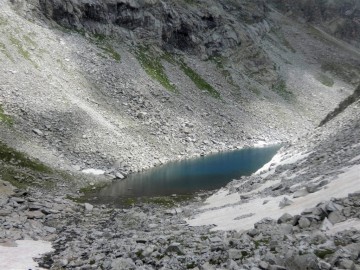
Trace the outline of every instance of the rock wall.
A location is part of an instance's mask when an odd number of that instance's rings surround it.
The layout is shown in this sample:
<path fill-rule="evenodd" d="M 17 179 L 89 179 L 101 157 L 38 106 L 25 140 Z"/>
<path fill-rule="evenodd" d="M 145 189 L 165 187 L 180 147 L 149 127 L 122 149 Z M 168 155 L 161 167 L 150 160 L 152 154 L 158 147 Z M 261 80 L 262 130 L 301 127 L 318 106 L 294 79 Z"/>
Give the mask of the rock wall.
<path fill-rule="evenodd" d="M 40 0 L 41 10 L 47 18 L 55 21 L 65 27 L 81 31 L 85 30 L 94 34 L 111 35 L 119 37 L 125 40 L 154 42 L 169 51 L 179 50 L 194 53 L 199 53 L 206 56 L 219 55 L 248 41 L 249 37 L 244 27 L 239 27 L 239 24 L 259 24 L 265 19 L 267 10 L 264 0 L 248 1 L 242 1 L 241 5 L 234 1 L 225 0 L 219 1 L 175 1 L 169 0 L 165 1 L 151 0 L 109 0 L 105 1 L 93 0 L 68 0 L 64 1 L 56 0 Z M 225 17 L 224 14 L 232 14 Z"/>
<path fill-rule="evenodd" d="M 270 0 L 277 8 L 284 12 L 289 12 L 304 19 L 308 22 L 320 25 L 331 34 L 348 42 L 360 48 L 360 0 L 348 0 L 344 1 L 336 0 L 325 0 L 321 1 L 311 0 L 291 1 L 287 0 Z"/>

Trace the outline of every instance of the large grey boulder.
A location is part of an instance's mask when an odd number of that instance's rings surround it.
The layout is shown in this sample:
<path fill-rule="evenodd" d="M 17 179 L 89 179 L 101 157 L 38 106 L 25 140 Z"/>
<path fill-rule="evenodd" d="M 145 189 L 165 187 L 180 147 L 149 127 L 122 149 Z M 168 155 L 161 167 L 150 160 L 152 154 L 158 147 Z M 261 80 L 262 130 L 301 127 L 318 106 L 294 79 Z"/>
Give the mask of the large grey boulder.
<path fill-rule="evenodd" d="M 135 270 L 136 268 L 136 266 L 134 262 L 129 258 L 120 258 L 113 260 L 111 264 L 111 269 L 114 270 Z"/>

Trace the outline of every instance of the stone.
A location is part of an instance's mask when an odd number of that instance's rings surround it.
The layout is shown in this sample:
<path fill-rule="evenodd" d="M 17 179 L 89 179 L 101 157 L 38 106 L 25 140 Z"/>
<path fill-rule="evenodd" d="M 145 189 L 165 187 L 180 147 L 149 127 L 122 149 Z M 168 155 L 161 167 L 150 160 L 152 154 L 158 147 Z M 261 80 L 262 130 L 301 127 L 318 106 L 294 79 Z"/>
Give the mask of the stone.
<path fill-rule="evenodd" d="M 293 220 L 293 216 L 287 213 L 284 213 L 278 220 L 277 222 L 278 224 L 290 222 Z"/>
<path fill-rule="evenodd" d="M 271 270 L 287 270 L 287 268 L 279 265 L 269 265 L 268 269 Z"/>
<path fill-rule="evenodd" d="M 25 202 L 25 199 L 18 197 L 11 197 L 11 199 L 10 200 L 15 202 L 19 204 L 21 204 Z"/>
<path fill-rule="evenodd" d="M 258 267 L 259 265 L 259 268 L 263 270 L 267 270 L 269 267 L 269 263 L 268 263 L 264 261 L 260 261 Z"/>
<path fill-rule="evenodd" d="M 137 269 L 137 268 L 134 262 L 129 258 L 120 258 L 113 260 L 111 263 L 111 269 L 116 270 L 133 270 Z"/>
<path fill-rule="evenodd" d="M 320 230 L 322 231 L 326 231 L 331 229 L 333 226 L 333 225 L 326 217 L 323 221 L 321 227 L 320 225 Z"/>
<path fill-rule="evenodd" d="M 302 229 L 310 227 L 311 223 L 309 219 L 305 217 L 301 217 L 298 222 L 300 228 L 302 228 Z"/>
<path fill-rule="evenodd" d="M 325 206 L 325 210 L 329 212 L 340 211 L 342 211 L 343 208 L 344 207 L 336 203 L 332 202 L 328 202 Z"/>
<path fill-rule="evenodd" d="M 44 217 L 45 215 L 40 211 L 26 211 L 25 214 L 29 219 L 40 219 Z"/>
<path fill-rule="evenodd" d="M 227 261 L 227 268 L 225 269 L 232 270 L 241 270 L 241 269 L 237 263 L 233 260 L 232 261 L 231 259 Z"/>
<path fill-rule="evenodd" d="M 10 210 L 0 209 L 0 218 L 2 216 L 6 216 L 11 214 L 12 212 Z"/>
<path fill-rule="evenodd" d="M 93 205 L 92 205 L 88 203 L 84 203 L 84 205 L 85 211 L 90 212 L 93 210 Z"/>
<path fill-rule="evenodd" d="M 200 270 L 214 270 L 216 269 L 214 265 L 213 265 L 208 262 L 204 263 L 204 264 L 200 266 Z"/>
<path fill-rule="evenodd" d="M 306 185 L 306 191 L 309 193 L 314 193 L 318 191 L 319 189 L 319 187 L 317 185 L 313 184 L 310 184 Z"/>
<path fill-rule="evenodd" d="M 281 183 L 279 183 L 274 185 L 271 187 L 272 192 L 273 191 L 275 191 L 280 189 L 283 188 L 283 184 Z"/>
<path fill-rule="evenodd" d="M 292 204 L 294 202 L 292 201 L 286 197 L 285 197 L 280 201 L 279 206 L 281 208 L 283 208 Z"/>
<path fill-rule="evenodd" d="M 328 219 L 333 225 L 340 222 L 344 221 L 347 219 L 339 212 L 341 211 L 334 211 L 329 214 Z"/>
<path fill-rule="evenodd" d="M 309 194 L 309 192 L 305 189 L 301 189 L 299 190 L 295 192 L 294 191 L 293 198 L 295 198 L 303 197 Z"/>
<path fill-rule="evenodd" d="M 173 243 L 169 245 L 166 250 L 165 253 L 175 253 L 179 255 L 183 255 L 185 254 L 181 248 L 180 245 L 180 243 Z"/>
<path fill-rule="evenodd" d="M 234 260 L 239 260 L 243 257 L 242 256 L 241 250 L 235 249 L 229 249 L 228 251 L 229 259 Z"/>
<path fill-rule="evenodd" d="M 115 177 L 118 179 L 125 179 L 125 176 L 119 172 L 117 172 L 116 174 L 115 172 Z"/>
<path fill-rule="evenodd" d="M 33 129 L 32 131 L 39 136 L 43 136 L 44 135 L 42 131 L 38 129 Z"/>
<path fill-rule="evenodd" d="M 349 259 L 341 259 L 338 263 L 338 267 L 341 269 L 346 269 L 355 270 L 355 265 L 354 261 L 353 261 Z"/>
<path fill-rule="evenodd" d="M 326 262 L 322 260 L 321 260 L 318 265 L 320 266 L 318 267 L 322 270 L 330 270 L 331 268 L 331 264 Z"/>

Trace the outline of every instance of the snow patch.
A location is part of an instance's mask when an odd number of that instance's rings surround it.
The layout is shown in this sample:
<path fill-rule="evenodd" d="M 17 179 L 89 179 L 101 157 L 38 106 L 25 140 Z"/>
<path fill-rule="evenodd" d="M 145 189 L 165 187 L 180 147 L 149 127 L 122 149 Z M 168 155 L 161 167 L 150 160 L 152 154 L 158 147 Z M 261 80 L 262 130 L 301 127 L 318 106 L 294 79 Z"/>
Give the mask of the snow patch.
<path fill-rule="evenodd" d="M 95 169 L 91 168 L 90 169 L 86 169 L 82 170 L 83 173 L 88 174 L 98 175 L 102 175 L 106 172 L 104 171 L 99 169 Z"/>
<path fill-rule="evenodd" d="M 351 219 L 335 224 L 331 229 L 326 232 L 326 233 L 330 235 L 334 235 L 339 232 L 341 232 L 345 230 L 355 229 L 356 230 L 360 230 L 360 220 L 358 219 Z"/>
<path fill-rule="evenodd" d="M 54 251 L 53 250 L 50 242 L 43 241 L 23 240 L 19 240 L 14 243 L 16 243 L 16 247 L 10 247 L 0 246 L 0 269 L 22 270 L 27 269 L 35 270 L 44 269 L 39 267 L 38 263 L 32 259 L 39 257 L 43 254 Z"/>
<path fill-rule="evenodd" d="M 294 199 L 289 196 L 284 195 L 276 197 L 256 198 L 242 204 L 227 206 L 219 209 L 209 210 L 199 214 L 193 219 L 187 219 L 188 224 L 192 226 L 209 225 L 216 225 L 215 230 L 232 230 L 243 231 L 253 228 L 253 224 L 264 218 L 269 217 L 277 220 L 282 214 L 287 213 L 293 215 L 300 214 L 304 209 L 313 207 L 322 201 L 326 201 L 333 197 L 338 198 L 346 197 L 350 193 L 360 191 L 360 183 L 359 179 L 360 173 L 360 165 L 356 165 L 349 168 L 343 168 L 344 173 L 339 174 L 335 179 L 322 189 L 317 192 L 309 194 L 307 196 Z M 216 194 L 217 200 L 221 201 L 221 205 L 234 204 L 234 195 L 229 197 L 224 189 L 223 191 Z M 293 200 L 293 204 L 282 209 L 279 208 L 279 203 L 285 196 Z M 215 199 L 209 199 L 207 207 L 210 208 L 220 206 Z M 247 217 L 239 221 L 234 219 L 240 214 Z M 240 201 L 240 194 L 237 193 L 238 201 Z M 264 205 L 265 199 L 270 201 Z M 247 216 L 251 214 L 253 216 Z"/>

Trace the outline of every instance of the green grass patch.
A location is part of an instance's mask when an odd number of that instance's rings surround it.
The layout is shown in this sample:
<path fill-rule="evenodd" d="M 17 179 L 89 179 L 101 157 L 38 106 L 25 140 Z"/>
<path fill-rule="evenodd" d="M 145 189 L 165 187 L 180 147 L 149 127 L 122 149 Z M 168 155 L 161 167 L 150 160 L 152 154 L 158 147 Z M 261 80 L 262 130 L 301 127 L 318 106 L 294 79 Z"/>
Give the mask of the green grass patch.
<path fill-rule="evenodd" d="M 161 57 L 155 55 L 155 53 L 151 52 L 149 48 L 145 46 L 138 46 L 138 47 L 135 51 L 135 55 L 137 59 L 147 74 L 152 78 L 157 81 L 165 88 L 170 91 L 175 92 L 176 92 L 176 88 L 174 84 L 171 83 L 169 79 L 161 62 Z"/>
<path fill-rule="evenodd" d="M 283 33 L 278 30 L 272 29 L 271 32 L 271 34 L 272 32 L 283 46 L 293 53 L 296 53 L 296 51 L 289 41 L 286 38 Z"/>
<path fill-rule="evenodd" d="M 272 85 L 272 90 L 285 99 L 289 101 L 295 98 L 294 94 L 290 91 L 287 88 L 287 86 L 285 80 L 281 79 L 282 80 L 278 80 L 275 84 Z"/>
<path fill-rule="evenodd" d="M 314 253 L 315 255 L 321 259 L 325 259 L 326 256 L 331 255 L 335 252 L 334 251 L 329 249 L 317 249 L 319 250 L 315 250 Z"/>
<path fill-rule="evenodd" d="M 0 143 L 0 160 L 6 163 L 8 163 L 12 165 L 24 168 L 27 168 L 37 172 L 46 173 L 52 173 L 52 170 L 50 168 L 39 161 L 30 158 L 25 154 L 18 151 L 8 146 L 1 142 Z"/>
<path fill-rule="evenodd" d="M 15 37 L 12 35 L 10 35 L 9 39 L 12 44 L 16 47 L 18 52 L 23 58 L 27 60 L 35 66 L 35 68 L 38 68 L 38 65 L 31 59 L 30 54 L 23 46 L 20 40 Z"/>
<path fill-rule="evenodd" d="M 23 36 L 23 37 L 26 42 L 35 47 L 38 47 L 38 45 L 35 41 L 30 38 L 30 36 L 26 35 Z"/>
<path fill-rule="evenodd" d="M 336 76 L 345 81 L 350 82 L 355 78 L 359 78 L 360 74 L 360 67 L 355 66 L 348 63 L 341 63 L 329 61 L 324 61 L 321 65 L 321 70 L 324 72 L 328 72 Z"/>
<path fill-rule="evenodd" d="M 18 188 L 24 189 L 28 187 L 36 186 L 41 188 L 52 189 L 55 185 L 54 179 L 56 178 L 52 169 L 37 160 L 29 158 L 26 154 L 20 152 L 0 142 L 0 177 L 1 179 L 10 183 L 14 186 Z"/>
<path fill-rule="evenodd" d="M 200 90 L 204 90 L 208 92 L 213 97 L 219 99 L 221 94 L 208 83 L 194 70 L 189 67 L 183 60 L 179 60 L 180 67 L 183 72 L 189 77 Z"/>
<path fill-rule="evenodd" d="M 10 116 L 6 115 L 1 105 L 0 106 L 0 122 L 6 123 L 7 125 L 12 126 L 13 124 L 13 120 Z"/>
<path fill-rule="evenodd" d="M 112 58 L 116 61 L 119 62 L 121 61 L 121 57 L 119 53 L 108 43 L 106 44 L 104 45 L 106 46 L 100 46 L 101 49 Z"/>
<path fill-rule="evenodd" d="M 332 87 L 334 84 L 334 80 L 330 77 L 325 74 L 321 73 L 315 76 L 316 79 L 324 85 L 328 87 Z"/>
<path fill-rule="evenodd" d="M 8 24 L 8 20 L 2 17 L 0 17 L 0 25 L 4 25 Z"/>
<path fill-rule="evenodd" d="M 5 44 L 0 42 L 0 52 L 2 52 L 10 61 L 14 62 L 14 59 L 13 58 L 7 50 L 6 46 L 5 45 Z"/>

